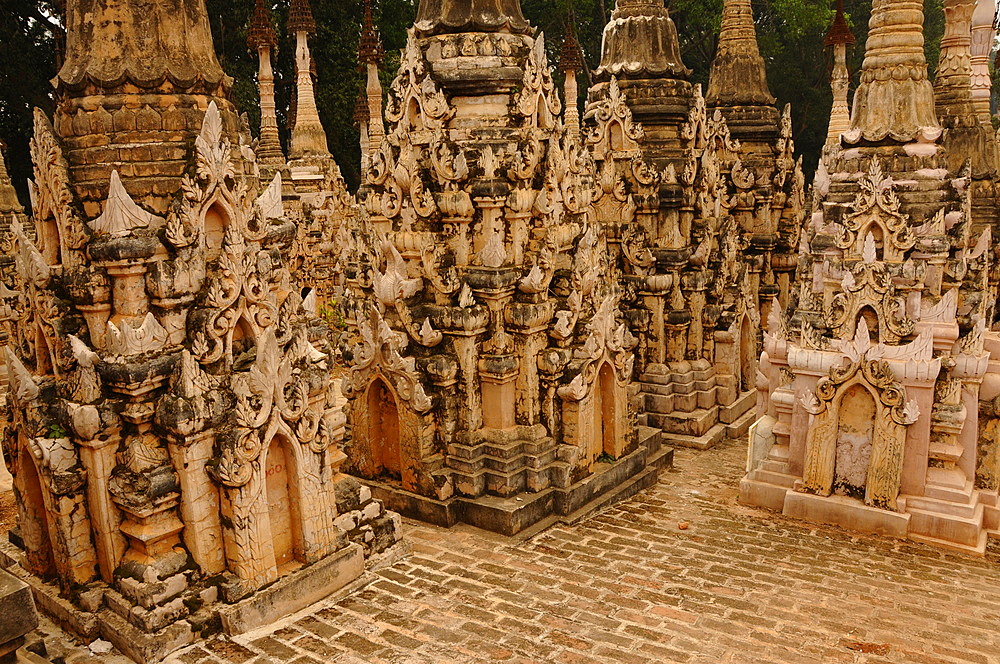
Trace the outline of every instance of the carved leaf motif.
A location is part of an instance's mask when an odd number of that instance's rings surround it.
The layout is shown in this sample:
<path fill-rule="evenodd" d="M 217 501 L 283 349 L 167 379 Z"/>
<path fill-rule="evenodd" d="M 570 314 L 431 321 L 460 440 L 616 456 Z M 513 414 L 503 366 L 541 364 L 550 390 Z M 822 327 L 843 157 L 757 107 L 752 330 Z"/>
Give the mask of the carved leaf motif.
<path fill-rule="evenodd" d="M 111 174 L 109 193 L 104 210 L 101 215 L 88 223 L 94 232 L 100 235 L 108 235 L 112 237 L 120 237 L 125 236 L 135 230 L 161 224 L 165 220 L 142 209 L 135 203 L 122 184 L 118 171 L 114 169 Z"/>
<path fill-rule="evenodd" d="M 127 356 L 138 355 L 161 350 L 166 346 L 167 332 L 151 313 L 147 313 L 140 327 L 134 327 L 126 321 L 120 327 L 109 321 L 107 325 L 107 351 L 113 356 Z"/>
<path fill-rule="evenodd" d="M 574 401 L 580 401 L 584 399 L 588 392 L 588 386 L 585 380 L 582 371 L 568 385 L 557 388 L 557 394 L 565 400 Z"/>
<path fill-rule="evenodd" d="M 284 216 L 284 211 L 282 197 L 282 186 L 281 173 L 277 172 L 272 181 L 256 201 L 256 206 L 260 214 L 262 220 L 267 220 L 280 218 Z"/>
<path fill-rule="evenodd" d="M 35 382 L 33 377 L 9 346 L 4 346 L 4 352 L 10 384 L 13 388 L 13 392 L 19 402 L 24 404 L 37 398 L 40 393 L 40 388 Z"/>
<path fill-rule="evenodd" d="M 500 232 L 494 230 L 490 234 L 485 244 L 478 254 L 481 262 L 485 267 L 494 268 L 499 268 L 506 262 L 508 255 Z"/>

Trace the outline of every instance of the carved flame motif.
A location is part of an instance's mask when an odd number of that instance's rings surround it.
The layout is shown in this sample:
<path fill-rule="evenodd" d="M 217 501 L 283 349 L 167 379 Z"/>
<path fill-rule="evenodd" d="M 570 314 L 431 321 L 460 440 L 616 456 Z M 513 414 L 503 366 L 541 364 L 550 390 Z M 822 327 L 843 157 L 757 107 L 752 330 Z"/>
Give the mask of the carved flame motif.
<path fill-rule="evenodd" d="M 135 203 L 122 184 L 118 171 L 113 169 L 111 176 L 109 192 L 104 210 L 100 216 L 89 222 L 89 226 L 99 235 L 109 235 L 113 237 L 119 237 L 127 235 L 134 230 L 145 228 L 161 224 L 163 219 L 144 210 Z"/>

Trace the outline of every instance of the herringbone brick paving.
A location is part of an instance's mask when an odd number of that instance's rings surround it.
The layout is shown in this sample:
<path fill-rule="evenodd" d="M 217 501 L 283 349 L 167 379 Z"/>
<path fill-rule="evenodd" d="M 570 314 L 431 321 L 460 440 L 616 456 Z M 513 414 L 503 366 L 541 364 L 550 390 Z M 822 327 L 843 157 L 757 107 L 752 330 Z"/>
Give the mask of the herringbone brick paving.
<path fill-rule="evenodd" d="M 656 486 L 579 524 L 551 528 L 525 543 L 461 526 L 450 530 L 406 522 L 413 553 L 375 574 L 371 583 L 349 597 L 323 603 L 270 629 L 232 640 L 220 637 L 174 655 L 166 661 L 175 664 L 294 662 L 394 663 L 495 662 L 587 664 L 665 662 L 744 663 L 988 663 L 1000 661 L 1000 563 L 995 555 L 983 560 L 905 542 L 860 536 L 833 528 L 803 524 L 735 504 L 746 443 L 731 440 L 710 451 L 677 450 L 676 469 L 664 474 Z"/>

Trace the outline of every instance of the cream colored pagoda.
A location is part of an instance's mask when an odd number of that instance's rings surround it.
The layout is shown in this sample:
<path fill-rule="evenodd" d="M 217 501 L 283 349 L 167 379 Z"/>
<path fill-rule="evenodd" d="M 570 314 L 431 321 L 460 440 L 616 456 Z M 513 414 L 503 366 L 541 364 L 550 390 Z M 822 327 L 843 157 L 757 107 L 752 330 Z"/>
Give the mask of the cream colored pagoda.
<path fill-rule="evenodd" d="M 741 482 L 741 500 L 803 518 L 983 553 L 988 532 L 998 526 L 996 488 L 976 488 L 977 465 L 996 465 L 993 457 L 984 463 L 978 418 L 981 387 L 996 380 L 988 376 L 996 293 L 989 277 L 993 268 L 992 227 L 977 223 L 973 211 L 975 181 L 967 161 L 990 163 L 996 156 L 970 153 L 978 144 L 959 139 L 969 114 L 968 27 L 969 2 L 949 0 L 937 89 L 939 120 L 924 58 L 923 3 L 918 0 L 876 0 L 849 130 L 842 135 L 843 147 L 831 157 L 829 171 L 817 177 L 813 215 L 804 229 L 797 299 L 785 314 L 780 306 L 773 309 L 761 361 L 760 416 L 751 434 L 748 476 Z"/>

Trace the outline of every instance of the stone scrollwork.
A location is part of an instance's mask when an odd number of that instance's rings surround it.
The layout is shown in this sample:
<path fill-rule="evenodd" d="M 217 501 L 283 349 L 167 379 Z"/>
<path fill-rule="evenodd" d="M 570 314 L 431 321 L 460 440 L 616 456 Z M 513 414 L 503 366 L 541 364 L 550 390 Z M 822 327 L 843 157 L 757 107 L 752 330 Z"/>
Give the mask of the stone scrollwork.
<path fill-rule="evenodd" d="M 585 119 L 594 123 L 587 132 L 586 140 L 592 151 L 597 154 L 614 153 L 636 153 L 645 134 L 643 127 L 633 119 L 632 111 L 628 105 L 625 94 L 621 89 L 617 79 L 613 77 L 609 85 L 606 98 L 587 109 Z"/>
<path fill-rule="evenodd" d="M 900 213 L 900 200 L 896 194 L 892 179 L 884 175 L 881 163 L 878 158 L 872 158 L 868 172 L 859 181 L 860 190 L 850 208 L 851 212 L 842 219 L 842 229 L 836 245 L 847 252 L 848 257 L 862 256 L 867 235 L 876 229 L 883 240 L 882 260 L 891 261 L 901 260 L 905 252 L 914 246 L 916 239 L 910 226 L 908 217 Z"/>
<path fill-rule="evenodd" d="M 427 413 L 434 404 L 426 393 L 418 375 L 414 357 L 403 357 L 409 342 L 407 335 L 393 330 L 374 306 L 369 310 L 367 318 L 358 320 L 359 341 L 352 348 L 352 359 L 349 364 L 349 373 L 344 377 L 343 390 L 348 399 L 360 394 L 366 389 L 374 374 L 380 374 L 390 381 L 399 397 L 410 404 L 417 413 Z"/>

